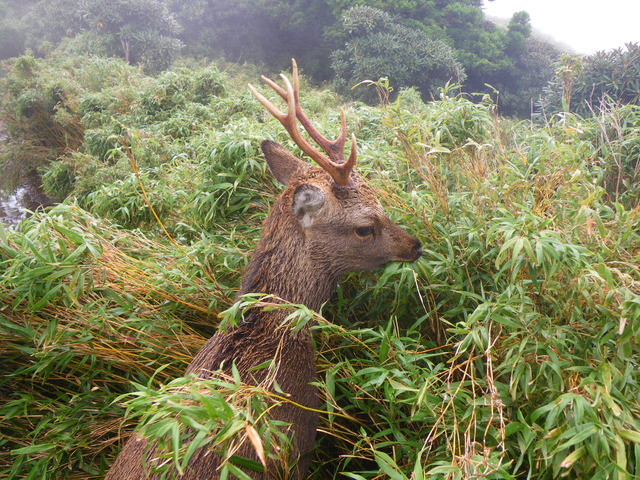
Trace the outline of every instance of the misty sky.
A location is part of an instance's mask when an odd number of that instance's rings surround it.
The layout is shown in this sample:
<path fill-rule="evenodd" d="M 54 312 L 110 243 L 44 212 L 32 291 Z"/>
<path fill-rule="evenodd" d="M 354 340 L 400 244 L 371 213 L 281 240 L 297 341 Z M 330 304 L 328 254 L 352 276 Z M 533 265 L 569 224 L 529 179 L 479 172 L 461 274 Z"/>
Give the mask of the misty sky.
<path fill-rule="evenodd" d="M 577 53 L 590 54 L 600 50 L 608 50 L 623 46 L 628 42 L 640 42 L 640 0 L 496 0 L 492 2 L 484 0 L 486 14 L 490 16 L 509 19 L 514 12 L 525 10 L 531 15 L 531 22 L 534 29 L 550 36 L 562 44 L 571 48 Z"/>

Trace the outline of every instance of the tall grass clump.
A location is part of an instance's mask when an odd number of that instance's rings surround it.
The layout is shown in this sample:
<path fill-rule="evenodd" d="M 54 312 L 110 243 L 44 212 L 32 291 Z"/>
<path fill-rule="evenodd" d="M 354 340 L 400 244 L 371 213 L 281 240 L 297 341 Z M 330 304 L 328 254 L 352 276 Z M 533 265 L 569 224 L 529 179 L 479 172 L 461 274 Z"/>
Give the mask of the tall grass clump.
<path fill-rule="evenodd" d="M 335 459 L 328 470 L 342 472 L 350 478 L 525 478 L 631 478 L 638 473 L 639 436 L 638 369 L 638 320 L 640 316 L 639 211 L 608 203 L 592 159 L 601 153 L 588 131 L 557 124 L 540 129 L 518 124 L 505 133 L 500 119 L 494 118 L 491 105 L 474 104 L 460 97 L 417 106 L 414 98 L 400 96 L 398 102 L 387 109 L 386 123 L 397 134 L 398 156 L 380 160 L 382 170 L 395 169 L 398 181 L 388 183 L 394 206 L 409 214 L 404 220 L 428 245 L 424 260 L 399 277 L 387 269 L 379 283 L 395 278 L 393 289 L 403 291 L 400 301 L 391 294 L 378 304 L 367 301 L 367 318 L 375 318 L 380 308 L 393 312 L 396 303 L 413 306 L 381 325 L 357 332 L 366 345 L 350 358 L 345 341 L 330 340 L 322 350 L 328 413 L 322 440 Z M 443 109 L 460 122 L 476 117 L 466 136 L 453 137 L 438 121 Z M 334 410 L 354 416 L 358 421 L 347 422 L 330 414 Z M 378 284 L 372 291 L 385 294 Z"/>
<path fill-rule="evenodd" d="M 594 143 L 597 152 L 593 164 L 594 172 L 602 183 L 608 198 L 612 202 L 621 203 L 628 208 L 638 208 L 640 204 L 640 105 L 629 105 L 619 106 L 605 103 L 593 117 Z"/>
<path fill-rule="evenodd" d="M 372 358 L 363 381 L 357 377 L 364 372 L 343 372 L 345 385 L 355 385 L 345 397 L 345 404 L 364 395 L 363 385 L 389 388 L 366 396 L 385 416 L 363 422 L 384 438 L 370 441 L 368 458 L 376 461 L 369 475 L 382 471 L 392 479 L 431 474 L 435 478 L 558 478 L 611 478 L 637 475 L 639 428 L 637 341 L 640 299 L 638 211 L 602 202 L 603 190 L 594 175 L 593 156 L 600 153 L 585 133 L 562 125 L 533 130 L 516 127 L 506 143 L 498 119 L 492 119 L 491 106 L 475 105 L 460 97 L 409 109 L 402 108 L 403 95 L 388 112 L 388 124 L 398 134 L 399 157 L 412 165 L 408 175 L 399 170 L 401 182 L 412 189 L 407 199 L 428 250 L 416 269 L 416 287 L 424 320 L 417 332 L 434 339 L 427 324 L 441 324 L 448 334 L 437 345 L 397 334 L 409 351 L 424 352 L 425 369 L 408 376 L 416 361 L 390 359 Z M 460 123 L 477 116 L 466 138 L 450 136 L 435 118 L 444 108 Z M 345 441 L 344 464 L 362 456 Z M 626 238 L 626 247 L 611 249 L 611 240 L 616 237 Z M 389 415 L 404 422 L 390 430 Z M 371 352 L 389 351 L 384 342 Z M 401 400 L 404 395 L 415 396 L 406 404 Z M 426 422 L 416 412 L 430 416 Z M 416 436 L 406 437 L 415 428 Z"/>
<path fill-rule="evenodd" d="M 211 305 L 228 303 L 228 291 L 205 275 L 206 267 L 140 234 L 130 235 L 73 207 L 59 206 L 43 217 L 35 217 L 25 222 L 18 232 L 1 231 L 0 256 L 3 274 L 0 289 L 3 307 L 0 312 L 3 374 L 1 383 L 3 444 L 0 465 L 3 478 L 65 478 L 71 474 L 93 477 L 104 471 L 113 443 L 117 441 L 123 411 L 112 402 L 127 389 L 130 382 L 146 383 L 161 365 L 166 379 L 179 376 L 194 352 L 204 342 L 196 330 L 211 327 Z"/>
<path fill-rule="evenodd" d="M 588 118 L 567 115 L 543 125 L 500 119 L 489 98 L 474 102 L 448 86 L 438 100 L 425 104 L 413 90 L 402 91 L 395 102 L 378 108 L 347 104 L 348 128 L 359 136 L 359 172 L 366 177 L 391 217 L 421 240 L 425 255 L 415 264 L 390 264 L 382 271 L 345 276 L 334 298 L 318 312 L 286 304 L 293 327 L 310 321 L 318 354 L 318 385 L 323 402 L 314 460 L 309 476 L 315 479 L 631 479 L 640 476 L 640 227 L 636 179 L 637 108 L 615 107 Z M 85 133 L 76 148 L 42 168 L 46 184 L 61 191 L 62 203 L 10 230 L 0 229 L 0 365 L 0 478 L 101 478 L 134 428 L 167 446 L 163 464 L 181 467 L 198 446 L 207 445 L 230 458 L 223 471 L 241 478 L 239 467 L 258 468 L 232 456 L 238 441 L 244 437 L 267 456 L 287 452 L 283 426 L 268 420 L 269 407 L 284 400 L 232 376 L 202 381 L 182 375 L 193 354 L 217 328 L 233 328 L 244 310 L 262 298 L 234 299 L 246 259 L 259 238 L 259 227 L 278 191 L 259 156 L 259 141 L 270 137 L 298 153 L 276 122 L 245 92 L 243 73 L 222 73 L 213 67 L 173 70 L 151 78 L 129 67 L 131 84 L 85 88 L 91 77 L 77 76 L 77 114 Z M 322 132 L 337 134 L 339 96 L 304 85 L 303 104 Z M 185 445 L 181 441 L 195 428 L 198 432 Z"/>
<path fill-rule="evenodd" d="M 7 143 L 1 152 L 0 163 L 3 167 L 5 188 L 12 188 L 27 176 L 61 157 L 65 157 L 81 147 L 84 139 L 85 127 L 80 114 L 80 104 L 82 95 L 105 89 L 112 84 L 129 84 L 136 75 L 136 70 L 116 60 L 91 58 L 56 59 L 56 63 L 41 61 L 29 53 L 9 61 L 10 70 L 0 83 L 2 99 L 0 110 L 0 120 L 8 137 Z"/>

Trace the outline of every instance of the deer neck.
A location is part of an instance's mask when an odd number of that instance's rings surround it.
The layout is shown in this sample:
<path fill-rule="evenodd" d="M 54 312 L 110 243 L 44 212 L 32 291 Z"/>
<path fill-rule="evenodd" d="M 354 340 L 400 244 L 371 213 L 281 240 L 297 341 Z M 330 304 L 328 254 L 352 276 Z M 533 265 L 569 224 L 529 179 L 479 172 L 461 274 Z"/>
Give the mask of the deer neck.
<path fill-rule="evenodd" d="M 240 294 L 251 293 L 263 293 L 273 295 L 293 304 L 302 304 L 317 311 L 330 297 L 335 290 L 340 275 L 323 265 L 312 253 L 311 247 L 306 240 L 302 229 L 296 220 L 286 215 L 278 215 L 276 210 L 264 223 L 262 238 L 253 254 L 244 276 Z"/>

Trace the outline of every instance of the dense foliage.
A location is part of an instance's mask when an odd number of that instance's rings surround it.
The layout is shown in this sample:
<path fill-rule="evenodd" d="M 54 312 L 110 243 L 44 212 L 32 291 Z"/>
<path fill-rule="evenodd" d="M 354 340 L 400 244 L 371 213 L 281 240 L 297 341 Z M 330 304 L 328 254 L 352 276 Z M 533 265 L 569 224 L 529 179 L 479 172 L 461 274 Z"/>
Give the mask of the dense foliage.
<path fill-rule="evenodd" d="M 503 114 L 529 118 L 532 102 L 537 100 L 553 72 L 551 65 L 560 54 L 552 45 L 531 36 L 530 18 L 526 12 L 517 12 L 507 26 L 499 26 L 485 19 L 481 0 L 376 1 L 342 0 L 198 0 L 187 2 L 172 0 L 0 0 L 0 13 L 7 12 L 9 19 L 0 25 L 0 38 L 12 38 L 0 52 L 0 59 L 18 55 L 25 46 L 46 57 L 57 45 L 63 45 L 69 52 L 117 56 L 136 64 L 143 64 L 148 72 L 167 69 L 180 51 L 195 57 L 223 58 L 228 61 L 264 64 L 276 71 L 287 67 L 292 57 L 296 57 L 315 81 L 335 80 L 343 91 L 362 81 L 389 77 L 396 91 L 405 86 L 417 86 L 425 99 L 431 99 L 436 88 L 444 86 L 448 80 L 464 84 L 465 91 L 472 93 L 499 93 L 498 107 Z"/>
<path fill-rule="evenodd" d="M 550 81 L 541 100 L 541 110 L 543 114 L 550 115 L 559 112 L 574 112 L 584 116 L 605 108 L 612 102 L 621 104 L 640 105 L 640 44 L 629 43 L 625 47 L 585 57 L 565 55 L 557 62 L 555 74 Z"/>
<path fill-rule="evenodd" d="M 425 103 L 415 89 L 405 89 L 387 107 L 345 106 L 349 130 L 357 135 L 361 154 L 358 171 L 369 180 L 393 219 L 420 238 L 426 253 L 415 265 L 391 264 L 382 271 L 347 276 L 322 313 L 291 306 L 293 324 L 313 319 L 323 406 L 311 478 L 486 479 L 628 479 L 640 476 L 640 218 L 638 150 L 640 111 L 631 105 L 584 117 L 568 114 L 548 124 L 515 123 L 498 117 L 488 96 L 474 103 L 452 86 L 441 90 L 437 101 Z M 1 117 L 11 140 L 3 149 L 2 162 L 16 155 L 42 172 L 46 189 L 64 202 L 10 229 L 0 228 L 0 479 L 100 478 L 135 425 L 145 422 L 145 434 L 165 438 L 170 451 L 189 425 L 203 432 L 193 440 L 228 449 L 236 433 L 252 430 L 267 439 L 279 433 L 259 412 L 266 404 L 235 377 L 200 383 L 180 376 L 190 359 L 223 318 L 228 329 L 247 303 L 233 304 L 240 276 L 278 187 L 267 173 L 257 145 L 267 137 L 292 147 L 279 123 L 264 112 L 243 86 L 258 79 L 256 71 L 190 64 L 151 77 L 122 61 L 82 57 L 39 60 L 29 56 L 15 59 L 2 83 Z M 302 103 L 323 132 L 337 132 L 341 99 L 329 90 L 313 90 L 303 81 Z M 166 459 L 181 462 L 189 449 Z"/>
<path fill-rule="evenodd" d="M 417 87 L 426 96 L 434 94 L 437 88 L 449 82 L 460 84 L 465 78 L 462 66 L 455 58 L 453 50 L 441 41 L 430 39 L 424 31 L 404 26 L 383 10 L 364 6 L 352 8 L 344 13 L 343 20 L 344 33 L 347 37 L 344 48 L 332 53 L 332 68 L 336 74 L 336 85 L 344 92 L 366 79 L 377 80 L 383 77 L 394 87 Z"/>
<path fill-rule="evenodd" d="M 175 19 L 165 0 L 85 0 L 73 2 L 66 0 L 48 0 L 38 2 L 30 16 L 30 23 L 41 33 L 41 37 L 55 42 L 70 34 L 76 35 L 74 40 L 75 48 L 96 54 L 120 57 L 133 64 L 144 64 L 149 71 L 158 71 L 169 67 L 182 46 L 178 36 L 181 31 L 181 26 Z"/>

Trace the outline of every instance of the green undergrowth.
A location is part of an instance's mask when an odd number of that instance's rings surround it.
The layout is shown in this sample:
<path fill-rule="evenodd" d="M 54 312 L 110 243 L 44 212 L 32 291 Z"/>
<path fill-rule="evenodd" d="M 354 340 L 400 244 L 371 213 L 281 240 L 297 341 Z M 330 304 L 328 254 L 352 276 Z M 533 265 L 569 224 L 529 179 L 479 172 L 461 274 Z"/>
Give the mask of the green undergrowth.
<path fill-rule="evenodd" d="M 611 106 L 590 118 L 565 115 L 543 125 L 516 123 L 496 116 L 490 99 L 468 99 L 450 88 L 428 105 L 412 90 L 400 92 L 397 102 L 380 108 L 344 104 L 349 130 L 358 136 L 359 171 L 373 187 L 391 218 L 422 241 L 425 255 L 415 264 L 389 264 L 384 270 L 347 275 L 321 313 L 287 305 L 293 326 L 312 321 L 322 401 L 319 430 L 310 479 L 395 479 L 631 479 L 640 477 L 640 210 L 637 154 L 640 114 L 636 108 Z M 234 377 L 203 381 L 181 376 L 193 355 L 225 318 L 226 329 L 256 297 L 233 304 L 243 268 L 260 235 L 260 225 L 280 188 L 268 175 L 258 147 L 265 137 L 293 147 L 280 126 L 248 93 L 245 82 L 259 83 L 254 69 L 191 64 L 153 77 L 111 59 L 68 59 L 55 63 L 24 57 L 15 60 L 2 84 L 2 118 L 10 137 L 1 155 L 5 168 L 39 169 L 47 192 L 61 203 L 11 228 L 0 228 L 0 479 L 101 478 L 136 425 L 168 446 L 168 460 L 180 467 L 200 444 L 231 453 L 238 434 L 246 436 L 269 457 L 287 451 L 281 425 L 268 419 L 268 406 L 284 400 Z M 332 137 L 338 132 L 340 98 L 329 90 L 312 88 L 303 81 L 302 104 L 321 131 Z M 243 478 L 238 466 L 261 468 L 233 457 L 224 471 Z M 200 432 L 181 447 L 188 428 Z"/>

